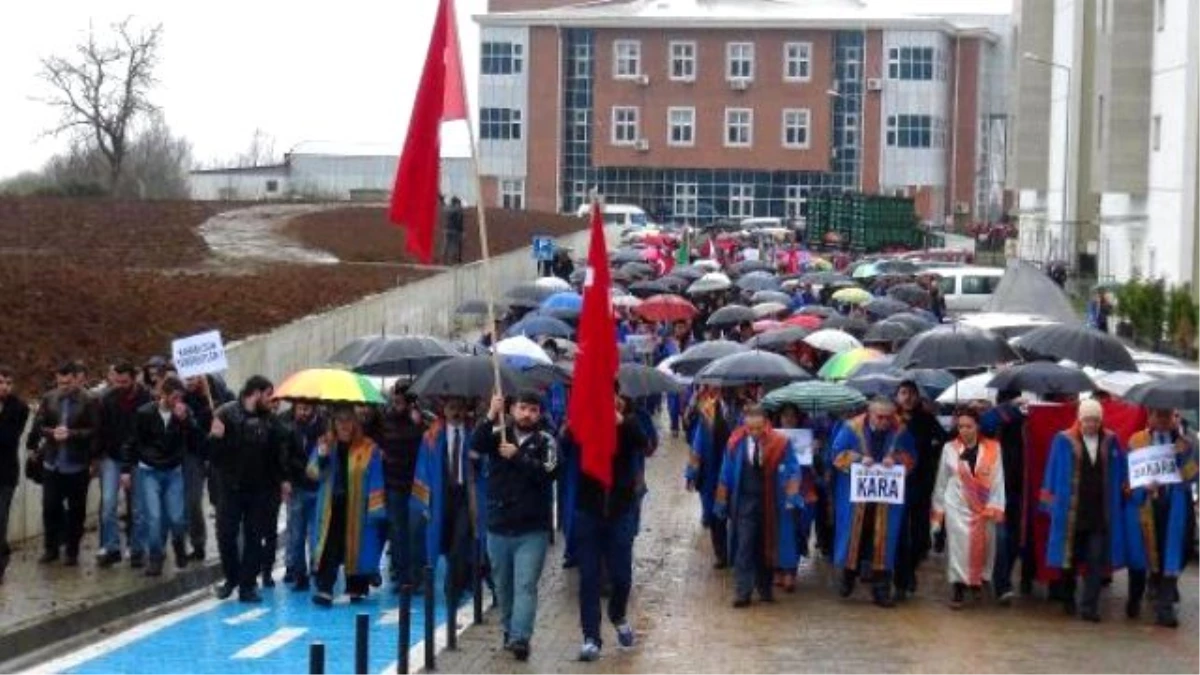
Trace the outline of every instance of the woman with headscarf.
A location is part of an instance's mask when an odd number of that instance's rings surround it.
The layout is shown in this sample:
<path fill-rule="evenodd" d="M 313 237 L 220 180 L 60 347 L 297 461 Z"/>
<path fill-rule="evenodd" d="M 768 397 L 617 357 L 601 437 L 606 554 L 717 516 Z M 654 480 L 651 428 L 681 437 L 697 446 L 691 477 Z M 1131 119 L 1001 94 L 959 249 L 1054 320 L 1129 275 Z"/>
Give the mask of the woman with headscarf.
<path fill-rule="evenodd" d="M 365 433 L 361 422 L 353 407 L 341 407 L 334 414 L 332 432 L 322 439 L 312 451 L 307 469 L 309 478 L 318 482 L 316 517 L 310 536 L 316 583 L 314 603 L 327 607 L 332 605 L 334 584 L 340 568 L 344 568 L 346 589 L 352 603 L 360 601 L 367 595 L 370 582 L 378 574 L 383 542 L 381 523 L 386 520 L 386 497 L 381 450 Z"/>

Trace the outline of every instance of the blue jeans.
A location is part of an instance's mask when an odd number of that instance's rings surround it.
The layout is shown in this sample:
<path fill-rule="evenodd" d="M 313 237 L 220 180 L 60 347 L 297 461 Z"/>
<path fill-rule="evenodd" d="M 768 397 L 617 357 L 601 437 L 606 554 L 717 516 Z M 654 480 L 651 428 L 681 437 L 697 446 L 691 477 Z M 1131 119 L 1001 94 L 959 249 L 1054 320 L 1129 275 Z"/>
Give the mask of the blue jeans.
<path fill-rule="evenodd" d="M 410 495 L 401 491 L 389 490 L 386 495 L 387 499 L 389 556 L 391 576 L 396 584 L 408 584 L 416 590 L 425 558 L 425 539 L 424 522 L 419 510 L 412 502 Z"/>
<path fill-rule="evenodd" d="M 632 584 L 632 549 L 637 530 L 638 506 L 634 503 L 626 513 L 611 521 L 577 510 L 574 517 L 575 548 L 579 567 L 580 620 L 584 637 L 601 645 L 601 564 L 603 563 L 612 586 L 608 607 L 609 620 L 615 625 L 625 622 L 627 606 Z"/>
<path fill-rule="evenodd" d="M 184 485 L 182 465 L 169 469 L 157 469 L 139 466 L 136 471 L 138 488 L 140 492 L 139 501 L 145 517 L 146 543 L 151 561 L 164 559 L 164 543 L 167 529 L 169 529 L 172 541 L 182 544 L 187 532 L 186 522 L 184 514 Z"/>
<path fill-rule="evenodd" d="M 531 638 L 535 622 L 538 599 L 538 586 L 549 542 L 549 532 L 541 531 L 514 536 L 509 536 L 488 532 L 487 545 L 497 596 L 501 610 L 503 630 L 511 641 L 527 641 Z"/>
<path fill-rule="evenodd" d="M 100 527 L 100 546 L 106 553 L 120 552 L 120 525 L 117 513 L 120 494 L 120 486 L 121 464 L 110 458 L 105 458 L 101 460 L 99 480 L 101 492 Z M 140 555 L 144 552 L 146 535 L 138 485 L 138 472 L 134 471 L 131 476 L 131 498 L 132 512 L 130 516 L 132 523 L 128 544 L 131 555 Z"/>
<path fill-rule="evenodd" d="M 317 491 L 296 487 L 293 491 L 287 504 L 285 570 L 287 574 L 296 577 L 307 577 L 309 573 L 309 562 L 307 551 L 310 531 L 316 519 Z"/>

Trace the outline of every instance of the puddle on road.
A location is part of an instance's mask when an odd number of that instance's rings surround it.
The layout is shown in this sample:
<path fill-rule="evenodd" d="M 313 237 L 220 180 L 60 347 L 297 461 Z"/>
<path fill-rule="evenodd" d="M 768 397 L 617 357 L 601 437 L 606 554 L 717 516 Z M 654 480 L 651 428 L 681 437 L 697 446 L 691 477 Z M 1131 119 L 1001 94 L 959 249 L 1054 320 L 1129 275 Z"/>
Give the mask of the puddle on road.
<path fill-rule="evenodd" d="M 284 263 L 319 264 L 337 264 L 339 259 L 326 251 L 308 248 L 282 234 L 280 230 L 289 218 L 330 208 L 329 206 L 300 205 L 264 205 L 220 214 L 208 220 L 200 226 L 199 232 L 214 255 L 224 259 Z"/>

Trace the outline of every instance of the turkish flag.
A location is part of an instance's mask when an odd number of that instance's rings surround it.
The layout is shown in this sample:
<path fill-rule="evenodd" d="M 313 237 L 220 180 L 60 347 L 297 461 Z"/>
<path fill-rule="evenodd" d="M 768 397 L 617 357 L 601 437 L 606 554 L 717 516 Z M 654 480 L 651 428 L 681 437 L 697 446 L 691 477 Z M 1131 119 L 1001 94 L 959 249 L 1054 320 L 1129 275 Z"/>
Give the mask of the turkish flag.
<path fill-rule="evenodd" d="M 568 424 L 581 448 L 581 468 L 583 473 L 603 485 L 606 490 L 611 489 L 613 480 L 612 465 L 616 449 L 616 425 L 615 384 L 619 362 L 615 325 L 611 303 L 611 280 L 600 203 L 594 203 L 591 212 L 591 233 L 578 334 L 578 354 L 574 371 L 574 380 L 568 408 Z"/>
<path fill-rule="evenodd" d="M 440 0 L 426 59 L 398 166 L 389 208 L 389 221 L 406 230 L 406 249 L 424 263 L 431 263 L 433 255 L 434 232 L 439 218 L 440 126 L 443 121 L 467 120 L 462 66 L 453 4 L 453 0 Z"/>

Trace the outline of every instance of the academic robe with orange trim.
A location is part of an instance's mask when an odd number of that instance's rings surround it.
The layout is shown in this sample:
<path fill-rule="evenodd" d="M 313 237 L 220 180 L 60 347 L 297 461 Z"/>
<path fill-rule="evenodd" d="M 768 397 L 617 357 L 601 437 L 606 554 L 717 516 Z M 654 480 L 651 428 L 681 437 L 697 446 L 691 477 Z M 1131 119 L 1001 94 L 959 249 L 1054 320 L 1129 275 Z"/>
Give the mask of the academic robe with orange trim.
<path fill-rule="evenodd" d="M 306 475 L 318 482 L 316 509 L 316 518 L 310 529 L 310 547 L 312 554 L 312 568 L 317 569 L 322 558 L 331 524 L 334 495 L 340 472 L 348 468 L 345 480 L 346 528 L 344 571 L 347 576 L 377 575 L 384 542 L 382 523 L 386 522 L 386 495 L 381 451 L 371 439 L 363 436 L 349 448 L 349 462 L 341 462 L 335 450 L 323 458 L 316 447 L 311 451 Z"/>
<path fill-rule="evenodd" d="M 944 445 L 938 466 L 932 498 L 931 525 L 945 527 L 948 558 L 947 571 L 949 582 L 977 586 L 992 579 L 992 570 L 995 557 L 995 528 L 1004 520 L 1006 500 L 1002 457 L 999 442 L 980 437 L 973 467 L 964 454 L 968 450 L 959 438 Z"/>
<path fill-rule="evenodd" d="M 851 503 L 851 467 L 869 455 L 876 464 L 890 456 L 895 463 L 906 467 L 906 472 L 911 472 L 916 462 L 913 440 L 898 417 L 894 419 L 888 431 L 883 433 L 871 432 L 865 413 L 842 424 L 832 443 L 830 453 L 835 486 L 834 565 L 838 568 L 858 571 L 862 546 L 871 546 L 870 568 L 874 572 L 889 572 L 893 570 L 903 522 L 905 505 Z M 866 516 L 873 510 L 874 514 L 871 542 L 862 541 Z"/>
<path fill-rule="evenodd" d="M 1133 489 L 1125 503 L 1123 515 L 1127 544 L 1127 565 L 1132 570 L 1146 570 L 1151 573 L 1177 577 L 1186 563 L 1188 512 L 1193 508 L 1191 490 L 1197 478 L 1197 462 L 1196 449 L 1188 439 L 1173 431 L 1166 438 L 1175 446 L 1176 465 L 1183 481 L 1176 483 L 1159 485 L 1152 491 L 1145 487 Z M 1149 429 L 1136 432 L 1129 440 L 1129 452 L 1156 444 Z"/>
<path fill-rule="evenodd" d="M 762 451 L 763 493 L 763 520 L 762 525 L 763 555 L 767 567 L 782 570 L 795 570 L 799 562 L 799 552 L 796 534 L 796 522 L 804 505 L 800 494 L 801 468 L 788 438 L 768 427 L 759 443 Z M 728 516 L 730 523 L 728 530 L 728 558 L 735 561 L 738 538 L 738 503 L 742 469 L 749 447 L 747 429 L 741 426 L 732 434 L 724 454 L 714 508 L 718 516 Z"/>

